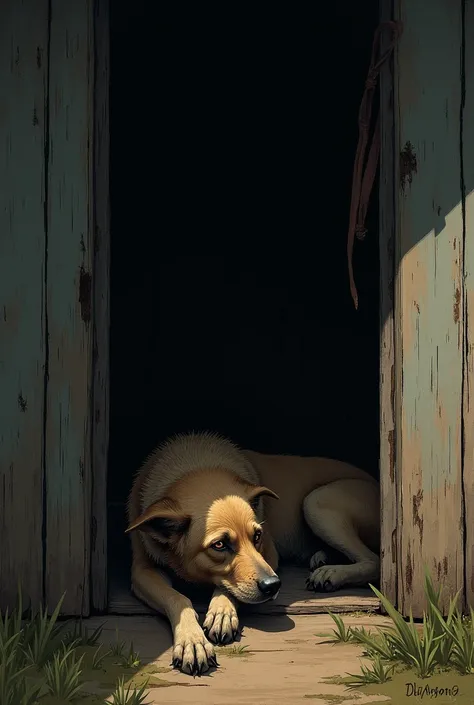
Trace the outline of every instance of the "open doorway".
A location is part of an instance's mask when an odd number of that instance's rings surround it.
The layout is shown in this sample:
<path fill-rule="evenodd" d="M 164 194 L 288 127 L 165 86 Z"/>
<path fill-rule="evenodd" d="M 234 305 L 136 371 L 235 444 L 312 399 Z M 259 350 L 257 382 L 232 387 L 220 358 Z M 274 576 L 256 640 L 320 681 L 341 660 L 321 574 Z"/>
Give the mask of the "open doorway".
<path fill-rule="evenodd" d="M 348 285 L 346 243 L 353 161 L 357 142 L 357 113 L 370 58 L 371 43 L 378 20 L 378 0 L 356 5 L 348 0 L 311 8 L 211 6 L 162 2 L 116 0 L 111 9 L 111 200 L 112 204 L 111 279 L 111 414 L 108 489 L 109 519 L 109 580 L 115 611 L 134 611 L 124 596 L 129 590 L 129 545 L 123 536 L 126 500 L 136 470 L 152 448 L 176 432 L 210 429 L 224 434 L 242 446 L 263 452 L 330 456 L 351 462 L 376 475 L 379 455 L 379 316 L 378 211 L 375 193 L 368 219 L 369 236 L 356 249 L 354 263 L 359 292 L 359 311 L 354 310 Z"/>

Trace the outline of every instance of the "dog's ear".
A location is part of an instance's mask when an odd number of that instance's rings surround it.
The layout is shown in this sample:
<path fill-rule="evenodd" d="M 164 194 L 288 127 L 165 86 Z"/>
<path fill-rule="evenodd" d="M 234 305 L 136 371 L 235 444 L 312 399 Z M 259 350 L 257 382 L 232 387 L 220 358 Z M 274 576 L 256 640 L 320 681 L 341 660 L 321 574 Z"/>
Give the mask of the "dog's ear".
<path fill-rule="evenodd" d="M 247 500 L 254 510 L 258 508 L 259 499 L 263 496 L 267 496 L 271 497 L 275 499 L 279 499 L 278 495 L 267 487 L 261 486 L 249 485 L 247 491 Z"/>
<path fill-rule="evenodd" d="M 176 538 L 185 533 L 189 526 L 191 518 L 183 513 L 173 500 L 165 498 L 151 505 L 135 520 L 128 527 L 125 533 L 129 533 L 136 530 L 151 534 L 158 540 L 163 543 L 169 542 L 172 538 Z"/>

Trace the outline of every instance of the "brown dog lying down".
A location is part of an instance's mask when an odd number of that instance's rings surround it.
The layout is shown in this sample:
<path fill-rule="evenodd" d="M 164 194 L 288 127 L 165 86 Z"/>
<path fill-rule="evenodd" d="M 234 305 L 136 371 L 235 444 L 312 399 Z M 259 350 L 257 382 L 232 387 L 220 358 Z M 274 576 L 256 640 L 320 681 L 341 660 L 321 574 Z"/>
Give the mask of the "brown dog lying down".
<path fill-rule="evenodd" d="M 132 532 L 132 590 L 138 598 L 169 618 L 174 636 L 173 665 L 190 674 L 203 672 L 216 663 L 213 644 L 229 643 L 236 638 L 239 625 L 237 613 L 238 602 L 257 604 L 276 597 L 281 584 L 276 572 L 279 558 L 306 562 L 310 570 L 308 585 L 316 590 L 335 590 L 346 584 L 359 585 L 378 579 L 379 511 L 379 485 L 366 473 L 346 463 L 328 459 L 265 455 L 239 449 L 229 441 L 211 433 L 176 436 L 152 453 L 139 471 L 130 494 L 128 532 Z M 202 629 L 190 600 L 172 588 L 166 567 L 188 582 L 212 584 L 215 588 Z M 326 565 L 323 551 L 316 551 L 319 538 L 353 562 L 347 565 Z M 268 498 L 263 509 L 262 497 Z"/>

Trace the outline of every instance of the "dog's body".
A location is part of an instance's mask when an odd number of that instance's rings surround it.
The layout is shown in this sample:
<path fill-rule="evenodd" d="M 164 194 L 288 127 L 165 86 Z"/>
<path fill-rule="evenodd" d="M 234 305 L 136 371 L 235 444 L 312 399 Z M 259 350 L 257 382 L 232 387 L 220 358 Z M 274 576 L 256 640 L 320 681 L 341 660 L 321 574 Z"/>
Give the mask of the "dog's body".
<path fill-rule="evenodd" d="M 168 617 L 174 633 L 173 663 L 189 673 L 205 671 L 216 662 L 212 643 L 231 642 L 238 632 L 237 605 L 239 601 L 254 604 L 276 596 L 280 583 L 276 574 L 279 558 L 306 562 L 311 570 L 307 584 L 314 589 L 333 590 L 348 584 L 363 584 L 378 579 L 379 507 L 379 486 L 368 474 L 349 464 L 329 459 L 265 455 L 251 451 L 241 451 L 229 441 L 213 434 L 190 434 L 173 438 L 152 454 L 143 465 L 134 483 L 129 502 L 129 530 L 132 540 L 132 589 L 139 598 Z M 187 581 L 214 585 L 215 589 L 204 624 L 205 634 L 188 599 L 172 588 L 166 568 Z M 319 538 L 353 562 L 348 565 L 325 565 L 326 559 L 318 544 Z M 262 498 L 266 496 L 271 498 L 262 507 Z"/>

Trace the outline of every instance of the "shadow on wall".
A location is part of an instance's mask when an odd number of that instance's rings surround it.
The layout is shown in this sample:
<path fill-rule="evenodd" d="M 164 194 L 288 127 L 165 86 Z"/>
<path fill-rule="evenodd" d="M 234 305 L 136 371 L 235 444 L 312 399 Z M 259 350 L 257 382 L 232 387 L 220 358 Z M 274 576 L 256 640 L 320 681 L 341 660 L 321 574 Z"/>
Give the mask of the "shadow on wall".
<path fill-rule="evenodd" d="M 457 484 L 463 471 L 462 431 L 464 410 L 464 382 L 471 386 L 470 375 L 464 361 L 468 311 L 463 305 L 472 306 L 472 294 L 464 300 L 463 291 L 472 292 L 474 252 L 468 228 L 473 206 L 474 172 L 472 131 L 468 118 L 474 108 L 474 88 L 471 75 L 465 68 L 472 66 L 471 49 L 465 38 L 470 32 L 474 16 L 471 11 L 464 19 L 461 6 L 437 4 L 429 18 L 429 31 L 421 44 L 417 38 L 426 21 L 426 13 L 422 7 L 405 3 L 404 31 L 400 41 L 399 78 L 398 83 L 400 146 L 399 161 L 400 181 L 398 187 L 399 242 L 394 264 L 398 277 L 402 305 L 397 324 L 405 347 L 399 361 L 403 410 L 399 435 L 413 445 L 403 469 L 406 477 L 415 472 L 422 477 L 422 487 L 430 497 L 438 488 L 444 495 L 447 482 Z M 433 427 L 442 428 L 442 432 L 433 435 Z M 436 74 L 436 90 L 430 79 Z M 463 502 L 459 496 L 459 512 Z"/>

